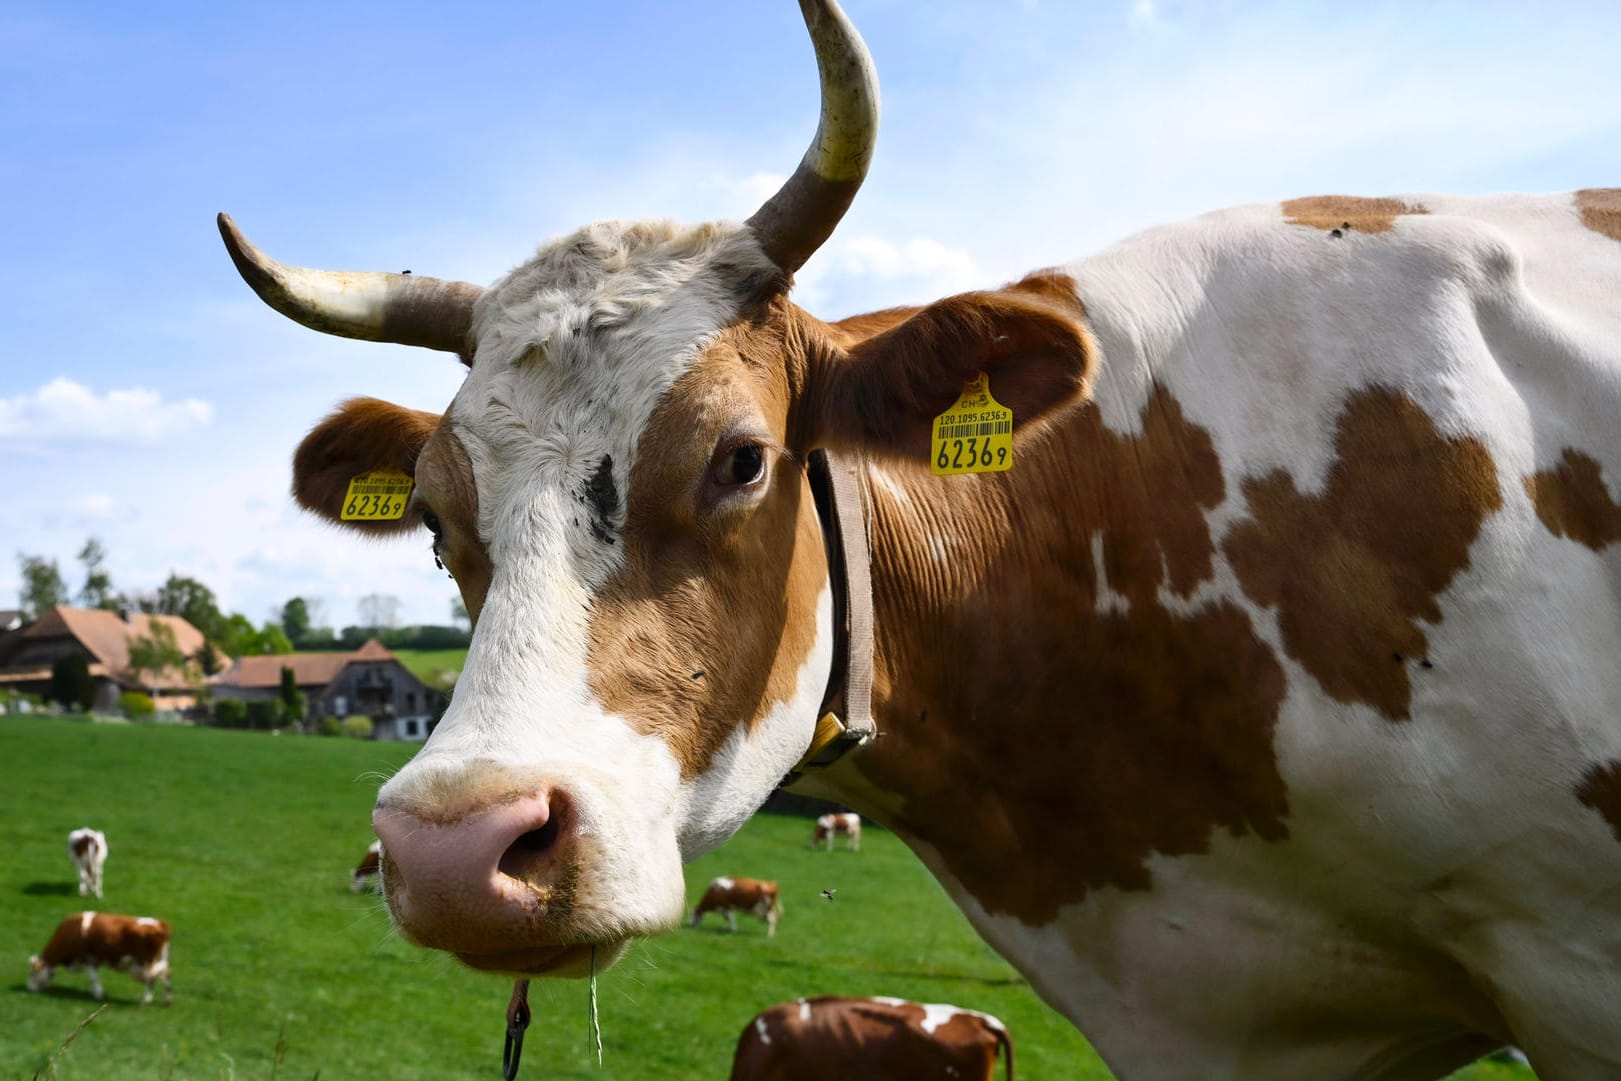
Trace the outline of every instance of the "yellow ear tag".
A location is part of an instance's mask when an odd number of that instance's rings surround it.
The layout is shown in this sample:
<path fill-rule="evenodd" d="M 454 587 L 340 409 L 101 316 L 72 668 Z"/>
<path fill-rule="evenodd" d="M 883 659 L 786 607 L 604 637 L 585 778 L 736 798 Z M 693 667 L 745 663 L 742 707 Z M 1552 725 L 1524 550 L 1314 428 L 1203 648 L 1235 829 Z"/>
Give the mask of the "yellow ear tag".
<path fill-rule="evenodd" d="M 934 419 L 931 446 L 931 470 L 936 475 L 951 475 L 1005 471 L 1011 468 L 1013 460 L 1012 411 L 995 400 L 990 394 L 987 374 L 980 372 L 965 384 L 960 397 L 954 405 Z"/>
<path fill-rule="evenodd" d="M 404 515 L 413 487 L 413 479 L 402 472 L 391 470 L 377 470 L 355 476 L 349 484 L 340 518 L 345 521 L 391 521 L 400 519 Z"/>

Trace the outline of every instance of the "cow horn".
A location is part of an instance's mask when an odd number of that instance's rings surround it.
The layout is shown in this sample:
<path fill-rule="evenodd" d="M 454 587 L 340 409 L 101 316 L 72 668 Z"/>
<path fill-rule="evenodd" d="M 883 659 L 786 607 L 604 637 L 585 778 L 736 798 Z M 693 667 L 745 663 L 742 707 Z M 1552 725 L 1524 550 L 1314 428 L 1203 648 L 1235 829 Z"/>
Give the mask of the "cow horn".
<path fill-rule="evenodd" d="M 821 114 L 816 134 L 795 173 L 747 222 L 774 263 L 788 274 L 799 268 L 830 235 L 850 205 L 868 169 L 875 144 L 879 109 L 876 75 L 866 46 L 835 0 L 799 0 L 816 52 L 821 84 Z"/>
<path fill-rule="evenodd" d="M 447 281 L 404 273 L 328 271 L 282 265 L 266 256 L 239 231 L 228 214 L 220 213 L 217 220 L 223 240 L 241 276 L 265 303 L 290 318 L 317 331 L 365 340 L 398 343 L 460 353 L 467 349 L 474 303 L 482 293 L 482 287 L 461 281 Z"/>

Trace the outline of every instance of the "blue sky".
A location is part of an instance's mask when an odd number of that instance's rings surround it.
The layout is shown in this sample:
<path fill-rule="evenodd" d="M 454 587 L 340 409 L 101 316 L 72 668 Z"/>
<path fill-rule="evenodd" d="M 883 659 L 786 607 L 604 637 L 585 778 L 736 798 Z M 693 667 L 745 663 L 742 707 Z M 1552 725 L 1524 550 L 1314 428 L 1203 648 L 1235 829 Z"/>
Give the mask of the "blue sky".
<path fill-rule="evenodd" d="M 447 622 L 453 586 L 432 566 L 425 539 L 378 544 L 352 539 L 299 513 L 287 496 L 290 454 L 304 431 L 342 398 L 362 393 L 439 411 L 455 392 L 461 368 L 443 355 L 315 335 L 266 309 L 236 276 L 213 225 L 222 209 L 276 259 L 337 269 L 403 270 L 486 283 L 524 259 L 540 241 L 601 217 L 745 218 L 797 162 L 816 122 L 815 64 L 792 0 L 440 4 L 60 4 L 10 0 L 0 17 L 0 539 L 0 608 L 17 594 L 16 551 L 54 556 L 76 588 L 75 554 L 89 534 L 102 539 L 118 587 L 151 590 L 173 569 L 211 584 L 225 606 L 261 621 L 294 594 L 319 599 L 331 624 L 353 623 L 360 595 L 396 594 L 404 622 Z M 884 115 L 871 178 L 833 239 L 802 271 L 796 299 L 823 317 L 939 296 L 1083 256 L 1141 228 L 1233 204 L 1314 194 L 1549 190 L 1621 185 L 1621 4 L 1067 3 L 1047 0 L 847 0 L 877 60 Z"/>

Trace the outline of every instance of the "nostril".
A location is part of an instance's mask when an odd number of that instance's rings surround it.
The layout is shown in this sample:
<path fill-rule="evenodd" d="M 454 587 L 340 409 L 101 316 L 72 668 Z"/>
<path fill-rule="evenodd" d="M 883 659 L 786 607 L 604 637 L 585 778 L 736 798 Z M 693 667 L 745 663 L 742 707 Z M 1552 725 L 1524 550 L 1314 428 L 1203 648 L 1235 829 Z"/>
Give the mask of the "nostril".
<path fill-rule="evenodd" d="M 553 807 L 553 812 L 544 825 L 539 828 L 525 832 L 512 842 L 499 860 L 498 870 L 507 876 L 520 879 L 528 878 L 556 844 L 560 833 L 560 817 Z"/>

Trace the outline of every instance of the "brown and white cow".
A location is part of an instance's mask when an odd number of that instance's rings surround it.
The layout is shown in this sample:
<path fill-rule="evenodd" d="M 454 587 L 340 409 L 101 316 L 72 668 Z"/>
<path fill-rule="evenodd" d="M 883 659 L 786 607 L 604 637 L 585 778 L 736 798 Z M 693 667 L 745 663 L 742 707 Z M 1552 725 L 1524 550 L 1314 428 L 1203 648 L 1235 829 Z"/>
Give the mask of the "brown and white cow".
<path fill-rule="evenodd" d="M 1014 1054 L 1011 1038 L 1001 1021 L 987 1014 L 950 1005 L 916 1003 L 888 997 L 856 998 L 821 996 L 778 1004 L 756 1015 L 745 1027 L 737 1043 L 730 1081 L 917 1081 L 992 1081 L 999 1054 L 1005 1055 L 1005 1080 L 1014 1081 Z"/>
<path fill-rule="evenodd" d="M 103 870 L 108 850 L 108 845 L 105 836 L 101 831 L 86 827 L 70 831 L 68 839 L 68 851 L 79 878 L 79 895 L 84 896 L 92 893 L 98 898 L 102 898 L 102 886 Z"/>
<path fill-rule="evenodd" d="M 802 0 L 823 74 L 822 122 L 809 153 L 785 186 L 744 223 L 602 222 L 555 241 L 488 288 L 418 276 L 308 270 L 272 262 L 220 219 L 238 269 L 272 306 L 321 331 L 459 352 L 467 377 L 443 417 L 360 398 L 316 426 L 294 456 L 294 494 L 316 514 L 341 522 L 356 476 L 391 469 L 415 482 L 402 518 L 348 524 L 374 536 L 427 526 L 477 625 L 454 702 L 421 753 L 382 786 L 373 824 L 386 845 L 385 894 L 402 933 L 487 971 L 577 975 L 684 916 L 681 864 L 731 835 L 807 752 L 847 653 L 807 464 L 821 450 L 854 482 L 871 547 L 872 707 L 882 737 L 795 781 L 795 792 L 838 801 L 891 828 L 924 860 L 980 932 L 1129 1079 L 1429 1078 L 1512 1041 L 1553 1081 L 1621 1074 L 1621 531 L 1621 190 L 1485 197 L 1310 198 L 1240 207 L 1149 232 L 1094 257 L 925 305 L 824 323 L 788 299 L 793 273 L 833 230 L 864 176 L 876 129 L 876 91 L 865 49 L 831 0 Z M 932 424 L 978 372 L 1015 420 L 1010 470 L 936 477 Z"/>
<path fill-rule="evenodd" d="M 736 912 L 741 911 L 752 913 L 766 922 L 769 936 L 774 938 L 782 911 L 777 882 L 750 878 L 721 876 L 712 880 L 690 916 L 688 926 L 697 926 L 706 913 L 715 912 L 722 914 L 729 931 L 736 932 Z"/>
<path fill-rule="evenodd" d="M 849 848 L 853 851 L 860 851 L 861 822 L 859 814 L 848 813 L 831 813 L 820 815 L 815 821 L 811 843 L 812 848 L 825 845 L 827 851 L 833 851 L 835 839 L 840 836 L 844 837 Z"/>
<path fill-rule="evenodd" d="M 381 842 L 374 840 L 368 847 L 351 875 L 350 890 L 356 893 L 362 892 L 369 888 L 375 888 L 380 883 Z"/>
<path fill-rule="evenodd" d="M 50 983 L 58 969 L 87 971 L 91 995 L 99 1001 L 106 996 L 97 972 L 101 967 L 117 969 L 146 984 L 141 1004 L 152 1002 L 154 982 L 163 980 L 165 1006 L 173 1001 L 169 967 L 170 925 L 161 919 L 91 911 L 84 911 L 63 919 L 41 953 L 30 958 L 27 990 L 39 991 Z"/>

